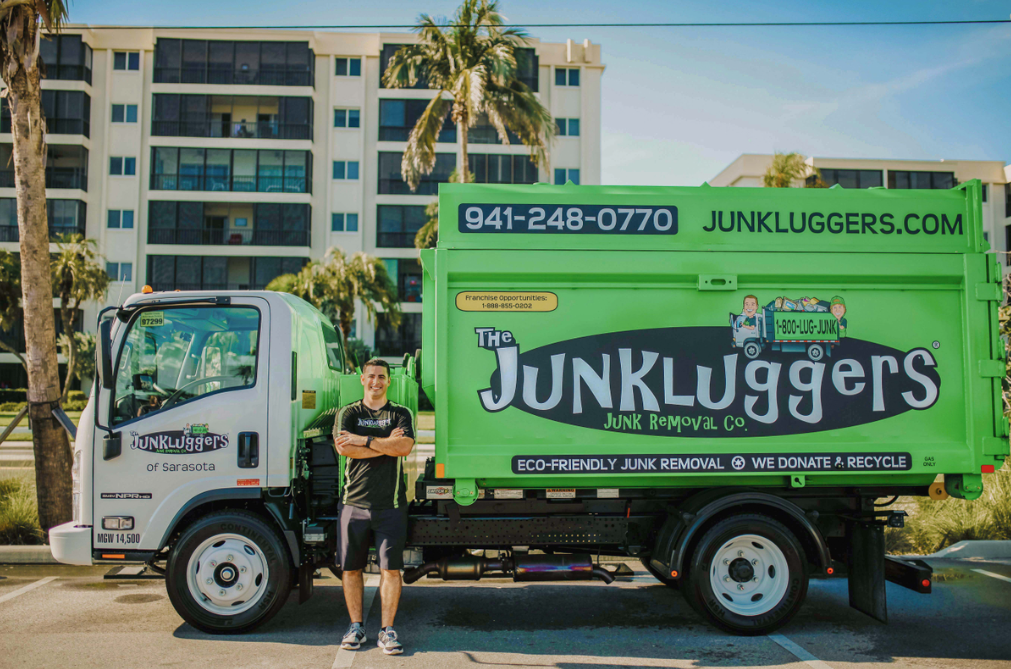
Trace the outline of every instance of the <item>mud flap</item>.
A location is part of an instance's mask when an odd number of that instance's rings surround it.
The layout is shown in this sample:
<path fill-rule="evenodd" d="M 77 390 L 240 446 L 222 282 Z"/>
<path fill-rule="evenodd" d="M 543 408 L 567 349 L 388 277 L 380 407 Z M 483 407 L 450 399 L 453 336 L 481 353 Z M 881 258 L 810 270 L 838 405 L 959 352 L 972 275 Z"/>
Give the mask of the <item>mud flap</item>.
<path fill-rule="evenodd" d="M 850 606 L 883 623 L 887 623 L 887 606 L 885 584 L 886 580 L 885 559 L 884 528 L 879 525 L 854 522 L 849 524 L 850 553 L 849 558 L 849 594 Z"/>
<path fill-rule="evenodd" d="M 315 572 L 315 568 L 312 562 L 305 562 L 299 567 L 298 574 L 299 602 L 300 605 L 306 602 L 313 595 L 313 576 Z"/>

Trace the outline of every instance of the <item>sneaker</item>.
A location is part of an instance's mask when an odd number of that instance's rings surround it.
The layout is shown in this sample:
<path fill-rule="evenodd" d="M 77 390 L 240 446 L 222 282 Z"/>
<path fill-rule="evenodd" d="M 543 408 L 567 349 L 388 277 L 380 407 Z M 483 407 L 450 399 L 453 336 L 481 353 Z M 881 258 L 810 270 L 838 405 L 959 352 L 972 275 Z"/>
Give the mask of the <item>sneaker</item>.
<path fill-rule="evenodd" d="M 367 640 L 365 632 L 361 623 L 351 623 L 341 641 L 340 648 L 346 650 L 355 650 L 359 649 L 361 644 Z"/>
<path fill-rule="evenodd" d="M 396 632 L 391 627 L 388 631 L 384 630 L 380 631 L 377 646 L 383 650 L 384 654 L 390 655 L 394 655 L 403 653 L 403 645 L 398 641 Z"/>

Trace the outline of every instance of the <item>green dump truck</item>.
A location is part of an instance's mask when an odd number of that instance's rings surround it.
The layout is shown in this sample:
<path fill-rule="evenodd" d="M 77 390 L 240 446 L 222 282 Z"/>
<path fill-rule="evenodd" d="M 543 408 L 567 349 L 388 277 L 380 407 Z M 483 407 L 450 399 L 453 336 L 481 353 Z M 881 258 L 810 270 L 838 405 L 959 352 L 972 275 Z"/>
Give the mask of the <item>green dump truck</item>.
<path fill-rule="evenodd" d="M 851 606 L 886 621 L 886 580 L 928 594 L 932 572 L 924 562 L 885 557 L 883 528 L 904 522 L 886 501 L 897 494 L 978 498 L 984 473 L 1000 466 L 1010 450 L 1001 397 L 1004 361 L 995 308 L 1002 298 L 1000 267 L 983 239 L 978 181 L 946 191 L 442 185 L 439 248 L 424 251 L 423 346 L 394 371 L 391 398 L 416 410 L 419 386 L 435 406 L 435 449 L 413 483 L 406 582 L 423 577 L 474 580 L 491 575 L 533 581 L 616 577 L 595 556 L 623 556 L 638 560 L 662 583 L 680 590 L 702 617 L 738 635 L 764 633 L 786 623 L 803 603 L 810 578 L 848 578 Z M 288 295 L 236 292 L 137 295 L 103 317 L 98 387 L 82 420 L 76 446 L 77 518 L 52 532 L 53 553 L 64 562 L 139 560 L 166 571 L 171 601 L 189 622 L 214 633 L 251 629 L 276 613 L 293 582 L 309 597 L 313 570 L 333 563 L 343 467 L 329 437 L 337 407 L 361 397 L 362 387 L 335 331 L 317 311 Z"/>

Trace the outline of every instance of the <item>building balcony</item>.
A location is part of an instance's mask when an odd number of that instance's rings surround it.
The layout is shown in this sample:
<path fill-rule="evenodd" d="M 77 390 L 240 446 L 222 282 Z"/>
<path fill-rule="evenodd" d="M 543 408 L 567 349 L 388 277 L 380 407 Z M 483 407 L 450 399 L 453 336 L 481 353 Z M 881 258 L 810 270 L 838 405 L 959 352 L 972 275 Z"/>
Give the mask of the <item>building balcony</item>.
<path fill-rule="evenodd" d="M 172 121 L 153 121 L 152 136 L 167 136 L 213 138 L 260 139 L 312 140 L 312 125 L 305 123 L 251 122 L 247 121 L 233 122 L 212 118 L 202 120 Z"/>
<path fill-rule="evenodd" d="M 315 55 L 307 42 L 209 40 L 158 38 L 155 45 L 154 62 L 154 83 L 210 84 L 215 85 L 308 86 L 314 86 L 314 73 Z"/>
<path fill-rule="evenodd" d="M 74 189 L 87 190 L 87 178 L 88 150 L 79 145 L 48 145 L 47 150 L 45 176 L 46 188 L 61 189 Z M 13 144 L 1 144 L 0 149 L 0 165 L 5 166 L 13 165 Z M 0 188 L 15 188 L 15 171 L 11 169 L 0 170 Z"/>
<path fill-rule="evenodd" d="M 306 230 L 263 230 L 181 229 L 148 229 L 148 244 L 218 245 L 225 246 L 243 245 L 262 246 L 282 246 L 305 247 L 310 245 L 310 232 Z"/>
<path fill-rule="evenodd" d="M 46 168 L 45 173 L 45 188 L 74 189 L 87 190 L 87 175 L 86 170 L 79 168 Z M 15 170 L 0 170 L 0 188 L 15 188 Z"/>
<path fill-rule="evenodd" d="M 196 67 L 154 67 L 154 83 L 210 84 L 219 85 L 303 86 L 314 86 L 314 73 L 304 68 L 276 70 L 222 67 Z"/>
<path fill-rule="evenodd" d="M 168 174 L 152 174 L 150 190 L 191 191 L 261 192 L 274 193 L 307 193 L 308 183 L 306 177 L 250 176 L 211 176 Z"/>
<path fill-rule="evenodd" d="M 79 225 L 67 226 L 59 226 L 49 225 L 49 231 L 50 241 L 57 241 L 61 235 L 78 234 L 85 235 L 85 227 L 83 223 Z M 19 229 L 17 225 L 0 225 L 0 242 L 20 242 Z"/>

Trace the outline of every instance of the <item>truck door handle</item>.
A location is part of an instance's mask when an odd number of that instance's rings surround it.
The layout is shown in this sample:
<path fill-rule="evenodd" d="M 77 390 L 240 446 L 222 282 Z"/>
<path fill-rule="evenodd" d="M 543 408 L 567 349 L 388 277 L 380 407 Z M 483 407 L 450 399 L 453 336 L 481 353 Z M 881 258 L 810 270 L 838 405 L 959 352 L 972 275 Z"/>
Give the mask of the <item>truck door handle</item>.
<path fill-rule="evenodd" d="M 254 468 L 258 467 L 258 433 L 254 432 L 240 432 L 238 436 L 238 466 L 241 468 Z"/>

